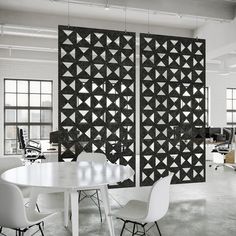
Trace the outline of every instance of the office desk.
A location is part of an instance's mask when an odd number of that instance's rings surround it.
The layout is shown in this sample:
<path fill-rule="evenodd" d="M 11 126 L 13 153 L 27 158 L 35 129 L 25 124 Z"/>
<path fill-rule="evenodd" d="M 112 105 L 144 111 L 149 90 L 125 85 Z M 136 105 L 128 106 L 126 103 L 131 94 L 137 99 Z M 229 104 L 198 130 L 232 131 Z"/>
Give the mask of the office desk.
<path fill-rule="evenodd" d="M 72 224 L 72 236 L 79 236 L 79 215 L 78 190 L 93 189 L 100 189 L 105 211 L 106 217 L 108 224 L 110 236 L 114 236 L 114 229 L 112 220 L 110 215 L 110 208 L 107 185 L 116 183 L 121 181 L 121 182 L 133 176 L 134 172 L 131 167 L 107 163 L 103 164 L 90 162 L 56 162 L 52 163 L 37 163 L 27 166 L 20 167 L 9 170 L 2 174 L 2 179 L 8 182 L 19 185 L 32 187 L 32 191 L 30 199 L 30 208 L 34 210 L 38 195 L 41 191 L 40 188 L 62 189 L 65 194 L 65 226 L 68 226 L 68 217 L 69 195 L 71 198 Z"/>
<path fill-rule="evenodd" d="M 212 142 L 208 140 L 206 140 L 206 151 L 205 149 L 206 153 L 206 161 L 213 161 L 213 158 L 215 153 L 212 152 L 213 149 L 215 149 L 215 146 L 220 144 L 224 142 Z"/>

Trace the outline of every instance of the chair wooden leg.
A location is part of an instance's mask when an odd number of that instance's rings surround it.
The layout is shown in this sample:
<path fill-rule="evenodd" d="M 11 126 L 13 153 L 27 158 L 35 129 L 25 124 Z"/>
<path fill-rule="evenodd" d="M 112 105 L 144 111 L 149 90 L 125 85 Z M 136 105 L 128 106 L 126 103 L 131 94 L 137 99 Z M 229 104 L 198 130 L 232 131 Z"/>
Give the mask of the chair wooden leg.
<path fill-rule="evenodd" d="M 98 190 L 96 190 L 97 199 L 98 203 L 98 207 L 101 221 L 102 223 L 102 215 L 101 210 L 100 201 L 98 193 Z"/>
<path fill-rule="evenodd" d="M 122 236 L 126 225 L 126 224 L 125 220 L 121 231 L 120 236 Z"/>
<path fill-rule="evenodd" d="M 132 236 L 136 235 L 135 234 L 135 223 L 133 223 L 133 227 Z"/>
<path fill-rule="evenodd" d="M 43 236 L 44 236 L 44 235 L 41 225 L 39 223 L 38 227 L 39 225 L 39 229 L 42 235 Z"/>
<path fill-rule="evenodd" d="M 157 228 L 160 236 L 161 236 L 161 232 L 159 227 L 156 221 L 155 223 Z"/>

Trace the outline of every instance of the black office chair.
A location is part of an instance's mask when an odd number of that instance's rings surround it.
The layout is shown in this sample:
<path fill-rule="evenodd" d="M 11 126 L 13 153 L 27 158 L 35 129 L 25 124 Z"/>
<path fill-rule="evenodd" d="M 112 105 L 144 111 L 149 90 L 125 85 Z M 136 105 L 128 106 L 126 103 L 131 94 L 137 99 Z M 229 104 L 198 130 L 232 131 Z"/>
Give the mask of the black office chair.
<path fill-rule="evenodd" d="M 228 132 L 228 140 L 215 146 L 213 150 L 211 151 L 217 153 L 224 155 L 228 154 L 232 149 L 232 143 L 234 134 L 233 129 L 228 129 L 224 128 L 224 130 L 227 134 Z M 216 171 L 218 168 L 219 167 L 225 165 L 223 164 L 216 164 L 215 169 Z M 214 165 L 210 164 L 209 167 L 211 167 Z"/>
<path fill-rule="evenodd" d="M 17 136 L 19 145 L 19 149 L 23 150 L 23 156 L 25 159 L 30 161 L 33 162 L 38 159 L 45 159 L 44 155 L 42 152 L 40 143 L 33 140 L 28 140 L 28 137 L 26 133 L 23 129 L 17 127 Z"/>

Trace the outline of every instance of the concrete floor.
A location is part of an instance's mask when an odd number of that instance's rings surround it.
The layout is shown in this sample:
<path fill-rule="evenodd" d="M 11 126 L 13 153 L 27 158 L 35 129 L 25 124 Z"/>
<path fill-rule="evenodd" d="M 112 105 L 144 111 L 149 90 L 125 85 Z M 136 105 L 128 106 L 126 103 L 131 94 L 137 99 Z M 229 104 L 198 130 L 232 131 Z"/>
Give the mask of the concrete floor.
<path fill-rule="evenodd" d="M 236 172 L 227 167 L 220 168 L 216 171 L 212 168 L 208 168 L 209 162 L 207 162 L 207 179 L 206 183 L 175 185 L 171 185 L 171 192 L 170 207 L 168 213 L 163 219 L 158 222 L 163 236 L 231 236 L 236 235 Z M 41 210 L 52 211 L 61 211 L 45 222 L 45 236 L 68 236 L 72 233 L 63 227 L 63 194 L 49 194 L 40 196 L 39 203 Z M 85 200 L 81 203 L 80 210 L 80 236 L 102 236 L 109 235 L 106 222 L 101 223 L 97 209 L 90 204 L 89 200 Z M 115 189 L 109 191 L 112 208 L 114 210 L 124 204 L 130 199 L 137 199 L 146 200 L 150 189 L 149 187 L 141 187 L 143 188 Z M 116 235 L 119 236 L 122 225 L 119 220 L 114 220 L 115 230 Z M 10 236 L 16 234 L 11 230 L 4 229 L 3 233 Z M 152 228 L 149 232 L 150 236 L 158 235 L 156 228 Z M 126 231 L 125 236 L 132 235 Z M 40 235 L 39 232 L 34 235 Z"/>

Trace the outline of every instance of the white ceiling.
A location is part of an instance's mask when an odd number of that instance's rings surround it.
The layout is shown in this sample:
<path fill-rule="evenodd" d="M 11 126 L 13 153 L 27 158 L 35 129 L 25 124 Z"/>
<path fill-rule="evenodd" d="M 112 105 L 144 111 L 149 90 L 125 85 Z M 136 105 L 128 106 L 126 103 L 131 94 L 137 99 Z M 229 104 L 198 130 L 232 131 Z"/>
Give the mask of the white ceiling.
<path fill-rule="evenodd" d="M 210 22 L 220 22 L 233 20 L 236 8 L 236 0 L 85 0 L 87 1 L 75 0 L 0 0 L 0 10 L 8 10 L 13 11 L 42 13 L 44 14 L 64 16 L 68 17 L 68 1 L 69 1 L 69 18 L 75 17 L 82 18 L 98 19 L 102 20 L 123 22 L 125 28 L 125 22 L 146 25 L 150 25 L 150 32 L 152 27 L 156 26 L 173 27 L 194 30 Z M 233 71 L 236 72 L 236 51 L 231 52 L 216 58 L 208 64 L 209 69 L 217 71 L 221 70 L 224 71 L 228 68 Z M 42 38 L 45 32 L 47 38 L 51 38 L 56 39 L 57 35 L 56 29 L 48 30 L 49 29 L 42 30 L 27 28 L 21 28 L 20 25 L 15 27 L 10 25 L 4 25 L 4 31 L 11 35 L 10 31 L 14 31 L 13 35 L 16 35 L 19 30 L 19 35 L 24 36 L 34 35 Z M 18 51 L 22 50 L 21 45 L 13 46 L 8 42 L 3 42 L 0 45 L 0 50 L 8 48 L 13 48 Z M 54 52 L 56 50 L 49 45 L 39 49 L 42 51 Z M 36 49 L 34 45 L 23 49 L 34 51 L 38 50 L 38 45 Z M 105 7 L 108 2 L 109 10 L 105 10 Z M 0 15 L 0 23 L 6 23 L 2 20 Z M 231 68 L 233 64 L 235 67 Z"/>
<path fill-rule="evenodd" d="M 158 25 L 182 28 L 194 30 L 205 23 L 212 20 L 221 20 L 224 16 L 217 18 L 218 14 L 216 14 L 218 9 L 218 3 L 220 8 L 228 10 L 232 8 L 236 3 L 233 3 L 226 0 L 166 0 L 164 4 L 157 5 L 155 4 L 162 0 L 119 0 L 118 1 L 112 0 L 90 0 L 84 1 L 74 0 L 70 0 L 69 9 L 69 13 L 70 17 L 77 17 L 106 20 L 111 20 L 125 22 L 125 16 L 128 23 L 145 24 Z M 34 12 L 59 15 L 68 15 L 68 0 L 7 0 L 0 0 L 0 9 Z M 211 8 L 216 8 L 209 18 L 206 13 L 203 17 L 200 11 L 203 7 L 206 11 L 209 4 L 213 4 Z M 181 6 L 184 2 L 195 3 L 191 6 Z M 105 10 L 105 5 L 108 1 L 110 8 L 109 10 Z M 196 15 L 193 15 L 193 10 L 190 9 L 188 14 L 189 7 L 195 10 Z M 199 15 L 196 9 L 199 4 Z M 128 6 L 126 12 L 124 6 Z M 216 15 L 216 17 L 211 17 Z M 210 9 L 209 14 L 210 16 Z"/>

